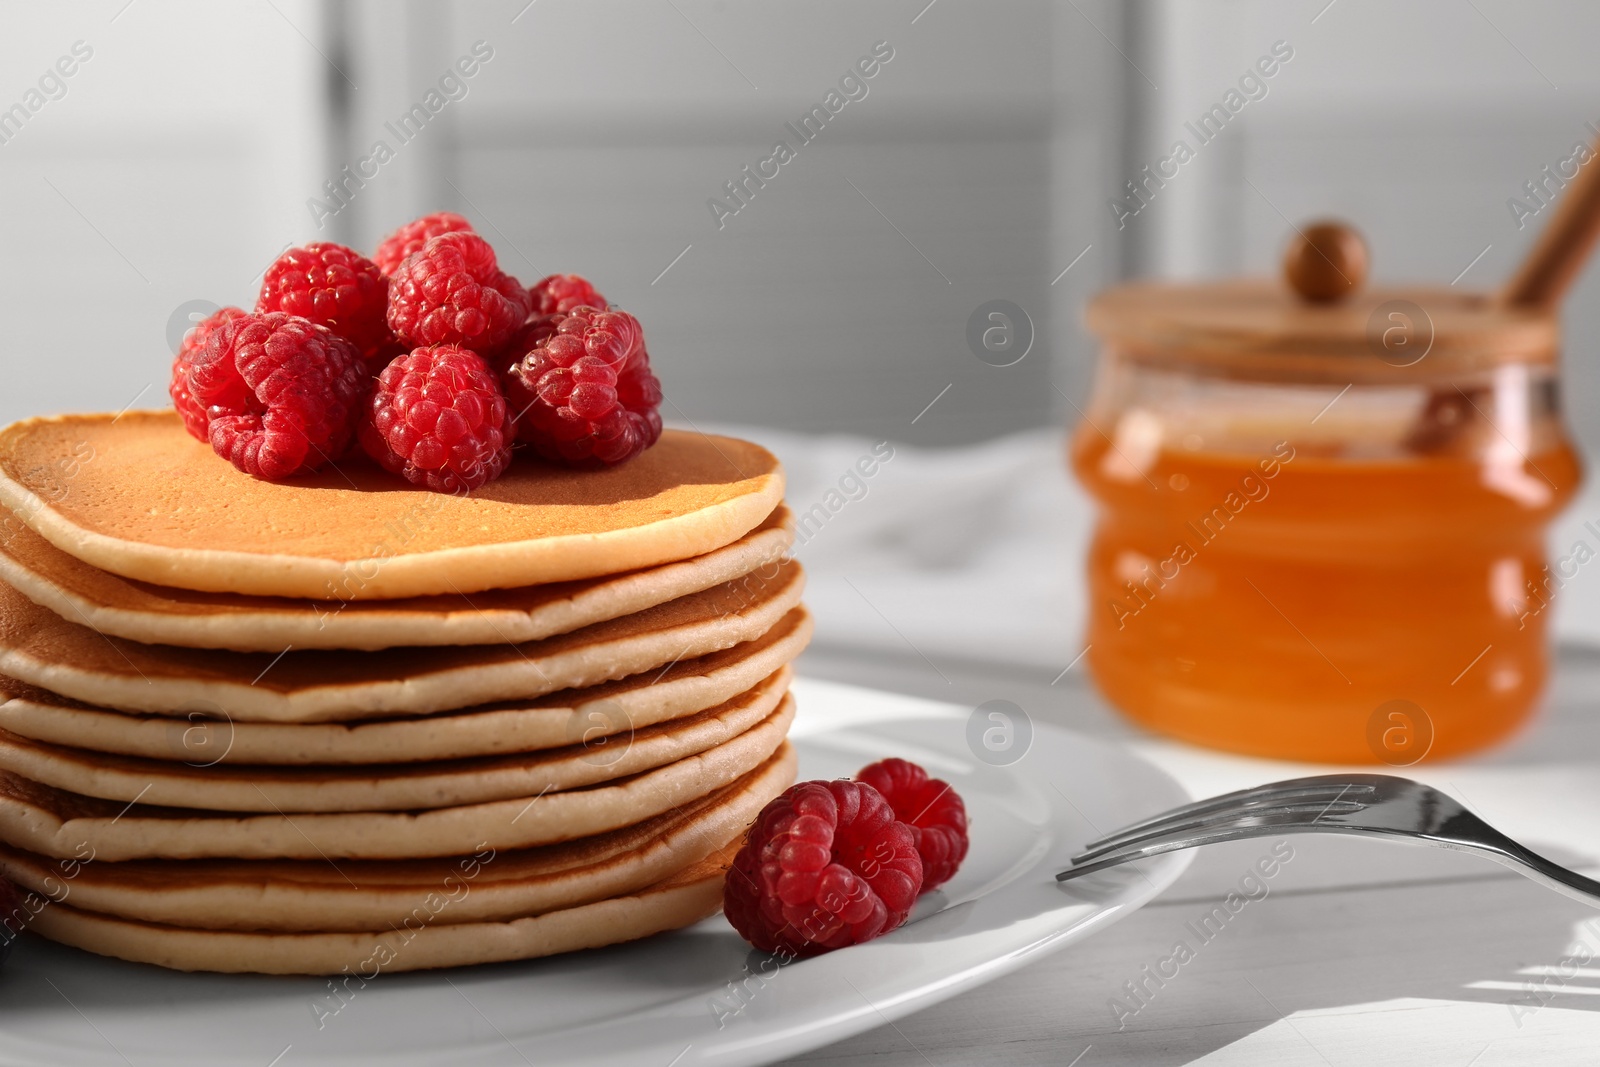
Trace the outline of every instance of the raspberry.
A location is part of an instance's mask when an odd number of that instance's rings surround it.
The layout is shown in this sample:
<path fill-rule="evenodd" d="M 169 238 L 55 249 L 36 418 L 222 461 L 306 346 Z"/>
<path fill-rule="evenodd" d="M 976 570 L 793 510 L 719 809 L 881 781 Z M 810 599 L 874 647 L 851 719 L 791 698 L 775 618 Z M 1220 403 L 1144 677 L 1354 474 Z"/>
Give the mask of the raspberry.
<path fill-rule="evenodd" d="M 209 441 L 208 429 L 210 419 L 208 411 L 192 397 L 189 384 L 189 373 L 194 361 L 212 334 L 222 325 L 246 314 L 243 310 L 235 307 L 227 307 L 218 310 L 185 333 L 173 363 L 169 388 L 169 393 L 189 433 L 201 441 Z"/>
<path fill-rule="evenodd" d="M 661 432 L 659 383 L 651 371 L 639 322 L 626 312 L 577 307 L 570 312 L 537 319 L 525 327 L 512 347 L 513 358 L 505 374 L 507 394 L 515 413 L 517 438 L 531 443 L 543 457 L 571 467 L 599 467 L 622 463 L 655 443 Z"/>
<path fill-rule="evenodd" d="M 910 827 L 924 870 L 923 891 L 931 890 L 944 883 L 956 872 L 968 851 L 968 821 L 963 800 L 946 781 L 930 778 L 921 766 L 902 759 L 892 758 L 870 765 L 859 772 L 855 779 L 876 788 L 892 807 L 896 817 Z"/>
<path fill-rule="evenodd" d="M 731 924 L 746 940 L 762 951 L 807 956 L 869 940 L 903 925 L 922 887 L 922 868 L 909 827 L 896 820 L 888 802 L 868 784 L 840 780 L 804 782 L 793 787 L 764 807 L 736 856 L 725 882 L 724 909 Z"/>
<path fill-rule="evenodd" d="M 415 347 L 437 344 L 457 344 L 485 355 L 497 350 L 527 318 L 530 300 L 528 293 L 515 279 L 499 270 L 492 247 L 475 233 L 453 232 L 430 238 L 424 246 L 401 263 L 390 279 L 388 325 L 405 341 Z"/>
<path fill-rule="evenodd" d="M 478 487 L 501 475 L 510 457 L 512 429 L 498 381 L 484 360 L 473 351 L 450 345 L 436 345 L 395 359 L 380 375 L 369 407 L 371 419 L 361 422 L 360 437 L 363 449 L 390 471 L 439 492 L 460 492 Z"/>
<path fill-rule="evenodd" d="M 272 481 L 315 469 L 347 449 L 370 378 L 354 346 L 324 327 L 284 312 L 240 315 L 213 331 L 189 370 L 191 398 L 210 412 L 208 437 L 213 449 L 243 472 Z"/>
<path fill-rule="evenodd" d="M 543 316 L 569 312 L 580 305 L 603 309 L 609 307 L 609 303 L 584 277 L 574 274 L 561 275 L 550 275 L 529 288 L 533 314 Z"/>
<path fill-rule="evenodd" d="M 429 238 L 451 232 L 474 232 L 471 223 L 459 214 L 448 212 L 437 212 L 417 219 L 398 228 L 381 242 L 374 253 L 373 260 L 383 275 L 390 276 L 405 258 L 422 248 Z"/>
<path fill-rule="evenodd" d="M 279 311 L 299 316 L 324 327 L 351 342 L 368 363 L 378 363 L 394 342 L 386 321 L 387 282 L 374 263 L 347 247 L 331 243 L 317 242 L 285 252 L 267 269 L 255 309 L 257 313 Z"/>

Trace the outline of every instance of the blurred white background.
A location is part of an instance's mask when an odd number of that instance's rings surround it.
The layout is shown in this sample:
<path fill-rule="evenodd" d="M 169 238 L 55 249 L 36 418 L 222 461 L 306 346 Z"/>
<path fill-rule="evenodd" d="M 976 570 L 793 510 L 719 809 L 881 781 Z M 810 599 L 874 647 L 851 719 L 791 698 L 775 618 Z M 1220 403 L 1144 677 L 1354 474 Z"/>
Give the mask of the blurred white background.
<path fill-rule="evenodd" d="M 1075 303 L 1118 271 L 1101 190 L 1115 183 L 1124 61 L 1078 13 L 1036 2 L 984 8 L 947 1 L 925 12 L 902 3 L 732 4 L 677 0 L 408 3 L 383 2 L 114 0 L 77 5 L 5 4 L 0 101 L 17 100 L 80 39 L 94 54 L 0 151 L 1 312 L 12 325 L 0 418 L 60 409 L 121 407 L 153 381 L 140 403 L 160 403 L 170 313 L 193 298 L 249 305 L 266 264 L 287 244 L 331 237 L 369 250 L 382 234 L 419 213 L 448 208 L 466 213 L 497 246 L 504 266 L 528 282 L 553 271 L 580 271 L 644 322 L 675 420 L 710 419 L 946 442 L 971 441 L 1058 418 L 1066 403 L 1048 387 L 1053 377 L 1083 388 L 1056 352 L 1085 361 L 1072 324 Z M 755 165 L 814 106 L 881 40 L 894 55 L 799 156 L 721 228 L 707 204 L 746 164 Z M 1014 300 L 1038 319 L 1041 340 L 1027 361 L 1001 372 L 975 360 L 963 339 L 967 315 L 994 296 Z M 331 219 L 307 207 L 381 139 L 395 152 Z M 493 57 L 446 86 L 439 111 L 403 145 L 394 131 L 474 46 Z M 1110 5 L 1084 4 L 1083 12 L 1120 37 Z M 1097 247 L 1058 287 L 1049 282 L 1089 242 Z M 1061 337 L 1049 335 L 1052 298 L 1062 307 Z M 938 392 L 954 384 L 937 409 L 911 424 Z"/>
<path fill-rule="evenodd" d="M 287 244 L 328 237 L 367 249 L 392 226 L 426 210 L 459 209 L 495 240 L 507 268 L 530 281 L 548 271 L 581 271 L 645 322 L 675 418 L 857 433 L 932 445 L 971 442 L 1030 426 L 1064 424 L 1087 389 L 1093 351 L 1077 323 L 1083 297 L 1122 276 L 1270 272 L 1292 222 L 1336 212 L 1365 230 L 1379 279 L 1430 279 L 1491 286 L 1509 271 L 1541 220 L 1520 229 L 1505 203 L 1545 166 L 1566 158 L 1600 115 L 1600 76 L 1585 48 L 1600 29 L 1600 7 L 1575 0 L 1334 0 L 1184 2 L 892 0 L 795 4 L 678 0 L 459 0 L 435 3 L 364 0 L 108 0 L 69 4 L 0 4 L 0 109 L 22 102 L 77 41 L 93 55 L 44 87 L 25 121 L 0 122 L 0 311 L 8 327 L 0 419 L 47 411 L 159 403 L 172 311 L 190 299 L 249 304 L 264 266 Z M 1120 229 L 1107 202 L 1247 72 L 1279 40 L 1294 54 L 1228 127 Z M 721 229 L 706 201 L 758 160 L 880 40 L 894 51 L 867 89 Z M 963 340 L 968 314 L 988 298 L 1010 299 L 1033 317 L 1038 339 L 1026 360 L 1005 369 L 980 364 Z M 1590 279 L 1570 302 L 1571 410 L 1586 441 L 1600 429 L 1600 376 L 1583 370 L 1600 334 Z M 317 219 L 307 203 L 382 140 L 395 152 L 335 216 Z M 440 94 L 446 104 L 405 144 L 391 130 L 478 41 L 493 57 Z"/>
<path fill-rule="evenodd" d="M 1292 224 L 1329 213 L 1354 221 L 1373 246 L 1374 278 L 1495 286 L 1508 274 L 1549 212 L 1520 225 L 1507 202 L 1600 131 L 1600 75 L 1587 46 L 1600 36 L 1600 6 L 1575 0 L 1137 0 L 864 0 L 794 3 L 711 0 L 235 0 L 99 0 L 0 5 L 0 318 L 6 325 L 0 416 L 163 404 L 175 313 L 194 300 L 250 305 L 265 266 L 287 245 L 328 238 L 369 250 L 384 232 L 425 211 L 465 212 L 525 282 L 555 271 L 582 273 L 643 321 L 672 422 L 743 427 L 783 453 L 800 510 L 819 498 L 869 441 L 897 441 L 896 464 L 806 552 L 823 647 L 890 650 L 942 687 L 941 662 L 1009 660 L 1050 678 L 1077 653 L 1076 553 L 1088 516 L 1061 468 L 1059 437 L 1089 390 L 1095 347 L 1079 326 L 1084 298 L 1123 277 L 1272 273 Z M 782 139 L 876 46 L 893 57 L 737 214 L 719 221 L 707 204 Z M 1119 218 L 1111 203 L 1247 73 L 1272 52 L 1293 54 L 1136 216 Z M 1600 314 L 1592 270 L 1568 302 L 1568 405 L 1579 440 L 1600 445 Z M 1031 316 L 1037 337 L 1027 357 L 1007 368 L 981 363 L 964 338 L 975 307 L 1008 299 Z M 340 205 L 327 191 L 347 166 L 367 174 Z M 432 104 L 425 125 L 401 139 L 401 117 Z M 917 448 L 996 442 L 960 456 Z M 382 140 L 393 158 L 363 164 Z"/>

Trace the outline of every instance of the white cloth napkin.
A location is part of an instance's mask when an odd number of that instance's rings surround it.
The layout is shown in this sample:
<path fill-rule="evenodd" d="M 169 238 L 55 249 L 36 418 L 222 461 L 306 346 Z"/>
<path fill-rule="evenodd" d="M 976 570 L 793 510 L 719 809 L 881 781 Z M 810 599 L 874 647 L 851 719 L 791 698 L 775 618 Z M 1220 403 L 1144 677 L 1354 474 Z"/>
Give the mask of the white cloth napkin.
<path fill-rule="evenodd" d="M 807 604 L 817 617 L 817 645 L 915 652 L 928 656 L 1063 668 L 1076 654 L 1084 609 L 1079 569 L 1092 521 L 1090 503 L 1065 470 L 1064 434 L 1056 430 L 1029 431 L 967 448 L 927 449 L 846 436 L 814 436 L 743 427 L 718 430 L 760 442 L 780 457 L 788 474 L 787 501 L 802 522 L 795 553 L 808 570 Z"/>

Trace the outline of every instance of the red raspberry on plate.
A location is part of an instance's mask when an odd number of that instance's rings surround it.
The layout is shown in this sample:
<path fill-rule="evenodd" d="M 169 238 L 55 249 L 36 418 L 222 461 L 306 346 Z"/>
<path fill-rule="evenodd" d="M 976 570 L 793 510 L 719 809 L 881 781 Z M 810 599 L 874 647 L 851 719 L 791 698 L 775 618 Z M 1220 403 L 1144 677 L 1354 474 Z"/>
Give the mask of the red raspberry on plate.
<path fill-rule="evenodd" d="M 573 274 L 547 276 L 529 288 L 533 314 L 543 316 L 569 312 L 581 305 L 605 310 L 610 304 L 583 276 Z"/>
<path fill-rule="evenodd" d="M 732 926 L 749 942 L 762 951 L 807 956 L 869 940 L 903 925 L 922 889 L 922 866 L 909 828 L 897 820 L 887 801 L 868 784 L 840 780 L 803 782 L 794 786 L 764 807 L 735 858 L 725 883 L 724 910 Z"/>
<path fill-rule="evenodd" d="M 210 416 L 206 409 L 191 397 L 189 382 L 189 373 L 195 359 L 204 348 L 211 334 L 223 325 L 247 313 L 237 307 L 226 307 L 218 310 L 185 333 L 172 365 L 169 393 L 187 431 L 201 441 L 209 441 L 208 430 Z"/>
<path fill-rule="evenodd" d="M 870 765 L 857 773 L 856 780 L 873 786 L 891 806 L 897 819 L 910 826 L 924 870 L 923 891 L 932 890 L 950 879 L 966 856 L 969 847 L 968 822 L 964 802 L 946 781 L 931 778 L 921 766 L 903 759 L 891 758 Z"/>
<path fill-rule="evenodd" d="M 369 407 L 370 418 L 361 422 L 360 437 L 363 449 L 383 466 L 412 482 L 440 492 L 460 492 L 476 488 L 501 475 L 510 458 L 512 429 L 498 380 L 483 359 L 474 352 L 450 344 L 418 349 L 391 362 L 378 378 Z"/>
<path fill-rule="evenodd" d="M 372 259 L 384 276 L 390 276 L 405 258 L 419 250 L 432 237 L 451 232 L 474 232 L 471 223 L 461 215 L 451 212 L 439 212 L 419 218 L 400 227 L 379 243 Z"/>
<path fill-rule="evenodd" d="M 486 355 L 500 348 L 526 320 L 531 298 L 519 282 L 499 269 L 492 247 L 477 234 L 453 231 L 429 239 L 423 247 L 403 261 L 390 278 L 388 324 L 398 336 L 414 347 L 441 344 L 458 345 Z"/>
<path fill-rule="evenodd" d="M 377 364 L 393 348 L 393 337 L 386 321 L 388 282 L 374 263 L 345 246 L 324 242 L 317 242 L 286 251 L 267 269 L 255 309 L 257 313 L 279 311 L 299 316 L 325 327 L 352 343 L 369 364 Z"/>
<path fill-rule="evenodd" d="M 577 307 L 570 312 L 538 319 L 526 326 L 512 346 L 512 359 L 505 373 L 506 392 L 514 413 L 518 439 L 531 443 L 542 457 L 572 467 L 600 467 L 622 463 L 657 442 L 662 428 L 658 409 L 662 398 L 659 382 L 652 373 L 639 322 L 626 312 Z"/>
<path fill-rule="evenodd" d="M 370 378 L 360 357 L 350 342 L 317 324 L 280 312 L 237 316 L 213 331 L 189 371 L 192 401 L 210 411 L 208 438 L 215 451 L 242 471 L 259 478 L 275 480 L 310 471 L 340 455 L 347 448 Z"/>

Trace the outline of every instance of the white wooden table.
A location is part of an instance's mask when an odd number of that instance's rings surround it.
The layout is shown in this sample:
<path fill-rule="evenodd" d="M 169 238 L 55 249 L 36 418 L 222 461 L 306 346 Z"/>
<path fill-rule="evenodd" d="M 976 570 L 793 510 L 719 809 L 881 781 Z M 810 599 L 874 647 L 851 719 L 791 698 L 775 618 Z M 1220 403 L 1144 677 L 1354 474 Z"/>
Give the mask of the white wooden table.
<path fill-rule="evenodd" d="M 1195 937 L 1195 927 L 1273 844 L 1272 838 L 1201 849 L 1189 871 L 1160 899 L 1086 942 L 936 1007 L 791 1062 L 813 1064 L 1033 1064 L 1160 1067 L 1189 1063 L 1329 1067 L 1600 1063 L 1600 911 L 1555 894 L 1490 863 L 1437 850 L 1323 835 L 1284 838 L 1295 850 L 1260 898 L 1245 905 L 1208 941 Z M 1525 734 L 1486 758 L 1403 771 L 1451 793 L 1495 825 L 1552 858 L 1595 876 L 1600 854 L 1600 652 L 1567 646 L 1545 712 Z M 1013 699 L 1036 719 L 1131 743 L 1200 795 L 1328 769 L 1222 756 L 1150 738 L 1126 725 L 1094 697 L 1074 671 L 1054 686 L 1020 668 L 939 665 L 947 682 L 916 657 L 859 656 L 817 650 L 802 662 L 805 673 L 973 705 L 995 698 Z M 1194 955 L 1160 986 L 1143 976 L 1184 940 Z M 1147 994 L 1135 1001 L 1124 984 L 1142 981 Z"/>

